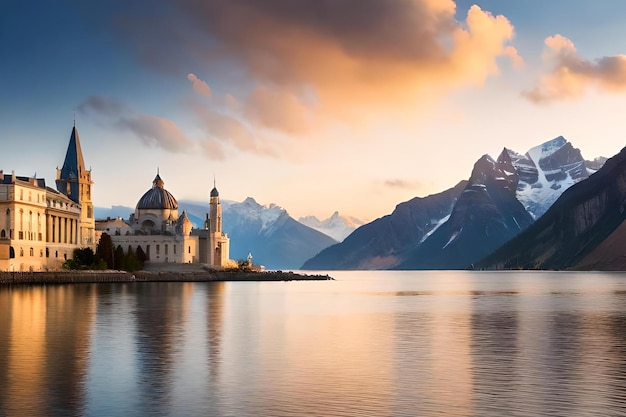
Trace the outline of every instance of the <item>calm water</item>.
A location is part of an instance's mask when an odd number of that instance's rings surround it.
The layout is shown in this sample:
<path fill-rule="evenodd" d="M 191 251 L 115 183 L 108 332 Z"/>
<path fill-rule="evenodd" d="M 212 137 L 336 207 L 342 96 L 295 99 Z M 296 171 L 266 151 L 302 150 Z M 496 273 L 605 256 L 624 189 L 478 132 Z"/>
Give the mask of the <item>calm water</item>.
<path fill-rule="evenodd" d="M 626 416 L 626 274 L 573 273 L 381 272 L 337 272 L 333 282 L 246 283 L 160 283 L 0 288 L 0 416 L 63 415 L 111 416 L 118 415 L 170 416 L 586 416 Z"/>

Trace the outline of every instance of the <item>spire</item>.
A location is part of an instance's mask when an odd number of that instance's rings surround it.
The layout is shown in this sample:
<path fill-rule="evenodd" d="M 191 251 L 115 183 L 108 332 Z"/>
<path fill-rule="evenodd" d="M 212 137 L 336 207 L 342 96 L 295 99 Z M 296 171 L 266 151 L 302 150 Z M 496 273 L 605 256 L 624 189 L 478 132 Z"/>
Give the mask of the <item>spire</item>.
<path fill-rule="evenodd" d="M 78 181 L 86 171 L 78 132 L 75 126 L 73 126 L 64 162 L 62 168 L 58 171 L 57 180 L 57 190 L 67 195 L 74 201 L 78 203 L 79 197 L 79 192 Z M 76 186 L 71 186 L 68 190 L 67 183 L 76 183 Z M 64 184 L 61 186 L 59 181 Z"/>

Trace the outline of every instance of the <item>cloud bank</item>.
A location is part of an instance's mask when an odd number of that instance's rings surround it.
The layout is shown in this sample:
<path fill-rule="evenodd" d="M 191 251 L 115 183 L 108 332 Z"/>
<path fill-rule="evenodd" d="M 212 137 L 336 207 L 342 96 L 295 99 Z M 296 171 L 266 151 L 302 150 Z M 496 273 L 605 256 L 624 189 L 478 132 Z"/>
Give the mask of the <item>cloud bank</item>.
<path fill-rule="evenodd" d="M 597 89 L 610 92 L 621 92 L 626 91 L 626 55 L 607 56 L 594 60 L 588 60 L 580 57 L 573 42 L 564 36 L 558 34 L 545 39 L 545 49 L 543 59 L 551 66 L 551 70 L 539 79 L 533 89 L 523 92 L 524 97 L 536 103 L 546 103 L 559 100 L 578 98 L 585 94 L 590 89 Z"/>
<path fill-rule="evenodd" d="M 193 73 L 185 72 L 197 93 L 210 97 L 218 83 L 239 105 L 239 115 L 254 129 L 265 129 L 287 135 L 302 135 L 333 120 L 357 125 L 373 117 L 386 117 L 413 106 L 426 103 L 454 88 L 483 84 L 488 77 L 499 74 L 502 57 L 509 59 L 515 67 L 523 62 L 510 42 L 514 36 L 514 26 L 503 16 L 497 16 L 472 5 L 463 21 L 456 21 L 456 3 L 451 0 L 262 0 L 182 0 L 176 3 L 160 4 L 169 13 L 152 13 L 148 16 L 126 16 L 124 33 L 145 63 L 165 71 L 175 71 L 172 66 L 192 62 L 204 70 Z M 198 78 L 197 74 L 209 73 L 216 84 L 211 87 Z M 152 1 L 150 8 L 160 7 Z"/>

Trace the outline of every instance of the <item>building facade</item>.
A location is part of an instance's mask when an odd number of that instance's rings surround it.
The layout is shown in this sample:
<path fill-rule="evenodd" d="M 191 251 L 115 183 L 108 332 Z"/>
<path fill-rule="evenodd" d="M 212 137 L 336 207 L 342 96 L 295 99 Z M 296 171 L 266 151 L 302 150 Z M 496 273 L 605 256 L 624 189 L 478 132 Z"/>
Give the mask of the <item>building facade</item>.
<path fill-rule="evenodd" d="M 232 266 L 234 262 L 229 259 L 229 237 L 222 232 L 221 209 L 217 188 L 213 188 L 204 229 L 194 229 L 192 224 L 185 211 L 180 214 L 177 200 L 164 186 L 164 182 L 158 171 L 150 189 L 145 192 L 138 201 L 134 212 L 127 221 L 119 218 L 97 221 L 97 231 L 110 235 L 114 247 L 121 246 L 125 253 L 129 248 L 137 252 L 140 248 L 149 263 L 200 263 L 216 268 Z"/>
<path fill-rule="evenodd" d="M 0 170 L 0 271 L 37 271 L 61 269 L 63 262 L 72 257 L 74 249 L 88 247 L 95 249 L 95 234 L 93 208 L 91 201 L 91 172 L 85 169 L 80 142 L 77 130 L 73 126 L 63 168 L 57 172 L 57 190 L 47 187 L 43 178 L 16 176 L 14 172 L 7 174 Z"/>

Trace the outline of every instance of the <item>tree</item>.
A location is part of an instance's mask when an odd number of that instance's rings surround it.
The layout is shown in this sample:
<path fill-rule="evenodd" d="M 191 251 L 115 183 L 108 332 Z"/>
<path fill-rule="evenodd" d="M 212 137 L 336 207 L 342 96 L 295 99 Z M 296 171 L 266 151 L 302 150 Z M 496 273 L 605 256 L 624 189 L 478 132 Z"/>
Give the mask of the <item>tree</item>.
<path fill-rule="evenodd" d="M 97 246 L 96 252 L 97 258 L 104 260 L 106 263 L 106 268 L 110 269 L 114 269 L 113 254 L 113 244 L 111 238 L 107 233 L 103 233 Z"/>
<path fill-rule="evenodd" d="M 80 270 L 89 269 L 104 269 L 106 264 L 98 258 L 91 248 L 87 247 L 88 248 L 78 248 L 74 250 L 73 254 L 73 258 L 68 260 L 64 262 L 63 267 L 66 269 Z"/>
<path fill-rule="evenodd" d="M 114 269 L 120 270 L 124 270 L 124 260 L 125 256 L 123 248 L 119 245 L 118 245 L 115 250 L 114 255 Z"/>
<path fill-rule="evenodd" d="M 136 252 L 137 258 L 140 264 L 140 268 L 143 269 L 144 265 L 147 260 L 147 256 L 141 247 L 142 246 L 137 246 L 137 248 Z"/>
<path fill-rule="evenodd" d="M 141 268 L 140 263 L 136 254 L 134 250 L 131 245 L 129 245 L 128 250 L 125 256 L 124 261 L 124 269 L 131 272 L 138 270 Z"/>

